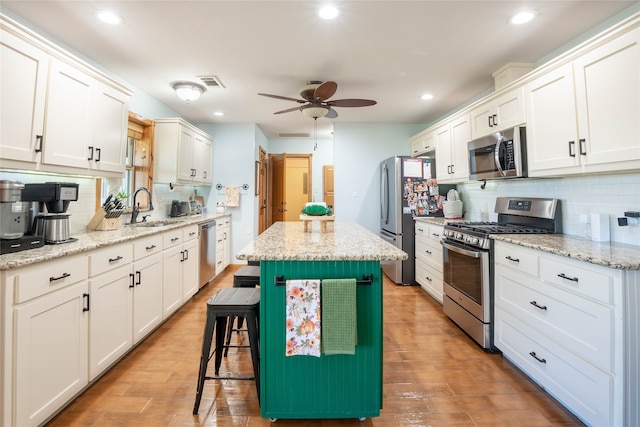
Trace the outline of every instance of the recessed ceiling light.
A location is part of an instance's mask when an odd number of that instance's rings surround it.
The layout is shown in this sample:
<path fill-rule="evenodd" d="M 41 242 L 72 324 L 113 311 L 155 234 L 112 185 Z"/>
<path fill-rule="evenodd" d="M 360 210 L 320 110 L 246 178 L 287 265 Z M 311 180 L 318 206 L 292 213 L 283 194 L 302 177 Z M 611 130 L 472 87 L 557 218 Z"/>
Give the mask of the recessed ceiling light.
<path fill-rule="evenodd" d="M 421 96 L 422 101 L 423 100 L 430 100 L 434 98 L 434 95 L 430 93 L 426 93 Z"/>
<path fill-rule="evenodd" d="M 339 12 L 338 13 L 338 9 L 331 5 L 327 5 L 322 7 L 319 11 L 319 16 L 324 19 L 333 19 L 337 17 Z"/>
<path fill-rule="evenodd" d="M 509 22 L 512 24 L 516 25 L 520 25 L 529 22 L 534 19 L 537 15 L 537 12 L 533 10 L 526 10 L 517 13 L 509 18 Z"/>
<path fill-rule="evenodd" d="M 224 113 L 219 111 L 213 113 L 215 117 L 216 116 L 224 116 Z"/>
<path fill-rule="evenodd" d="M 97 14 L 98 18 L 99 19 L 103 22 L 112 25 L 117 25 L 123 22 L 123 20 L 121 17 L 114 13 L 109 11 L 102 11 Z"/>

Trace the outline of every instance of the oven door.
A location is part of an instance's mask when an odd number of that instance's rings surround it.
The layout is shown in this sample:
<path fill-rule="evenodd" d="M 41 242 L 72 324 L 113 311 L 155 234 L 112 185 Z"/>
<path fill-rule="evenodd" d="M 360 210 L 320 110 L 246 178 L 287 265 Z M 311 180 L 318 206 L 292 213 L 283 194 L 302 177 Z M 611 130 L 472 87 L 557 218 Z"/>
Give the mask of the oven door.
<path fill-rule="evenodd" d="M 483 323 L 491 323 L 491 300 L 490 277 L 490 259 L 488 251 L 469 247 L 444 240 L 442 244 L 443 248 L 443 266 L 444 294 L 474 316 Z"/>

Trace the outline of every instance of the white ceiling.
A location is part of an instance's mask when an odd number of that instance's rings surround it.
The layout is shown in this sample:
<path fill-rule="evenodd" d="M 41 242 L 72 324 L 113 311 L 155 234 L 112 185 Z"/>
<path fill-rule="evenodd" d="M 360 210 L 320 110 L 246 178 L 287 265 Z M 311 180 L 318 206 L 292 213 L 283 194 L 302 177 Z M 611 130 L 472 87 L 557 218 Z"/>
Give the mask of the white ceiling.
<path fill-rule="evenodd" d="M 299 88 L 309 80 L 335 80 L 339 91 L 330 99 L 365 98 L 377 100 L 378 105 L 361 108 L 336 108 L 339 118 L 318 120 L 318 137 L 331 132 L 333 123 L 429 123 L 494 87 L 492 73 L 510 62 L 535 62 L 637 2 L 633 1 L 538 0 L 498 1 L 415 1 L 333 0 L 341 11 L 337 19 L 328 22 L 317 17 L 317 9 L 323 3 L 309 0 L 269 1 L 131 1 L 24 1 L 2 0 L 2 10 L 85 56 L 166 105 L 193 123 L 257 123 L 270 139 L 277 133 L 314 132 L 313 120 L 296 111 L 277 116 L 273 112 L 297 106 L 294 102 L 257 96 L 261 92 L 297 98 Z M 216 75 L 226 88 L 211 88 L 197 101 L 187 104 L 177 99 L 169 83 L 179 80 L 197 81 L 200 75 Z M 530 24 L 516 27 L 507 23 L 509 16 L 525 6 L 538 10 L 538 18 Z M 95 19 L 96 11 L 108 8 L 124 18 L 125 23 L 117 27 L 108 26 Z M 421 101 L 420 94 L 431 92 L 436 97 L 430 101 Z M 213 117 L 213 111 L 224 111 L 224 117 Z"/>

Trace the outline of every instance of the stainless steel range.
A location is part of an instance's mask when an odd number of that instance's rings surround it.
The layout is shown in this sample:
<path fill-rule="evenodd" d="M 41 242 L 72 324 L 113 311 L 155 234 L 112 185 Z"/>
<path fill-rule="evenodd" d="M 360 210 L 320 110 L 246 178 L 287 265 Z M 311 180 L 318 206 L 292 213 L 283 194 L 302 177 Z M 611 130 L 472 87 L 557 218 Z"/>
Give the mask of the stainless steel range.
<path fill-rule="evenodd" d="M 494 267 L 492 234 L 519 234 L 560 233 L 562 229 L 561 211 L 559 201 L 555 199 L 500 197 L 496 200 L 495 211 L 498 215 L 498 222 L 458 222 L 445 224 L 442 242 L 443 247 L 444 313 L 484 348 L 491 351 L 495 350 L 493 343 L 493 305 L 494 280 L 493 273 Z"/>

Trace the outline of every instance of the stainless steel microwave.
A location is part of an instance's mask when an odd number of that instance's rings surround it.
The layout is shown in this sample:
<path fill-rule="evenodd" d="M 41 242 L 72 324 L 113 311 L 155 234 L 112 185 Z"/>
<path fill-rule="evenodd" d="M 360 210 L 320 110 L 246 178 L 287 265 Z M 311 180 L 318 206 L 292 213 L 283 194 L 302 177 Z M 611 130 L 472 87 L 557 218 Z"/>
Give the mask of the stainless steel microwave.
<path fill-rule="evenodd" d="M 515 127 L 491 134 L 468 142 L 469 160 L 469 180 L 501 179 L 527 177 L 526 149 L 526 127 Z"/>

